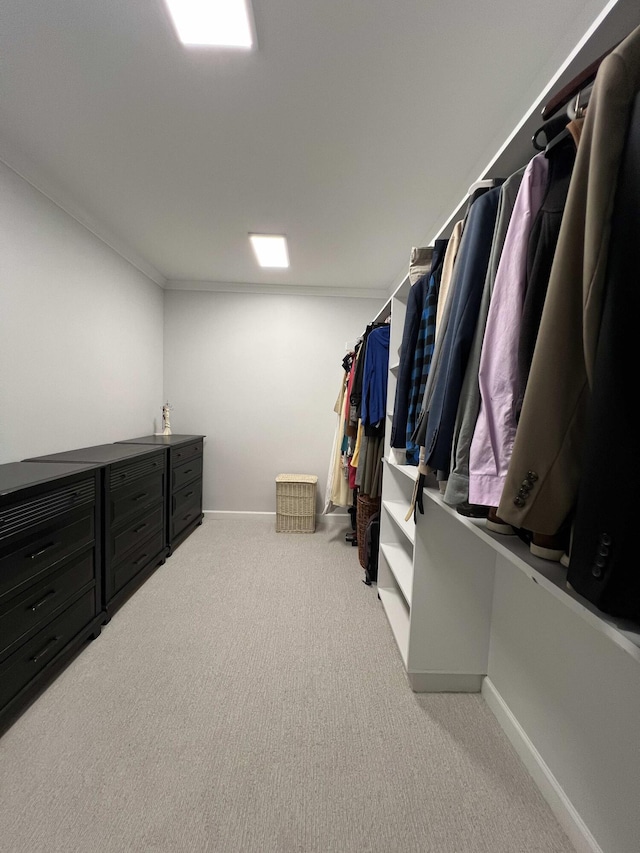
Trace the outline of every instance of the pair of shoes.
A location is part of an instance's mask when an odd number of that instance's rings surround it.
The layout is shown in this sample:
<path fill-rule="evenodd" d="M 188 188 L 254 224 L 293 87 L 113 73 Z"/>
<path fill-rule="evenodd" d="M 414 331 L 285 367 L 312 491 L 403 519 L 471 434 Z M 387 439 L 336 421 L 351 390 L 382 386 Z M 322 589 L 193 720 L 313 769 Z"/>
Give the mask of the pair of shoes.
<path fill-rule="evenodd" d="M 467 501 L 465 501 L 455 506 L 456 512 L 466 517 L 475 518 L 486 518 L 489 512 L 489 507 L 482 505 L 472 504 Z"/>
<path fill-rule="evenodd" d="M 530 550 L 531 554 L 546 560 L 551 561 L 560 562 L 565 553 L 566 543 L 564 537 L 556 534 L 552 535 L 546 535 L 533 532 L 530 544 Z"/>
<path fill-rule="evenodd" d="M 559 562 L 568 568 L 573 534 L 573 526 L 571 520 L 567 519 L 553 535 L 546 535 L 531 531 L 530 551 L 533 555 L 549 561 Z"/>
<path fill-rule="evenodd" d="M 505 535 L 515 535 L 516 531 L 514 527 L 506 522 L 497 515 L 497 507 L 489 507 L 486 523 L 486 527 L 493 532 Z"/>

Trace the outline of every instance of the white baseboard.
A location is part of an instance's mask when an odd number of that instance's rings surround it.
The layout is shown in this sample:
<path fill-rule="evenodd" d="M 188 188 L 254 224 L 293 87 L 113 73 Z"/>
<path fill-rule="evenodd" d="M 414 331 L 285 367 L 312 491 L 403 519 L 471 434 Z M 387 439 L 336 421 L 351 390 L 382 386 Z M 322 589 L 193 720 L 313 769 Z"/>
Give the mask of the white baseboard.
<path fill-rule="evenodd" d="M 204 514 L 205 518 L 214 519 L 222 519 L 241 518 L 247 520 L 254 518 L 257 520 L 261 518 L 275 518 L 276 512 L 260 512 L 238 511 L 218 511 L 204 510 Z"/>
<path fill-rule="evenodd" d="M 316 516 L 316 525 L 333 525 L 337 524 L 343 526 L 347 526 L 351 527 L 351 523 L 350 514 L 343 512 L 334 512 L 326 514 L 320 514 Z"/>
<path fill-rule="evenodd" d="M 476 674 L 413 672 L 407 672 L 407 676 L 412 689 L 416 693 L 458 692 L 471 693 L 477 693 L 481 691 L 483 676 Z"/>
<path fill-rule="evenodd" d="M 236 511 L 223 511 L 205 510 L 204 513 L 205 518 L 215 520 L 230 519 L 235 518 L 247 520 L 256 519 L 254 520 L 275 518 L 277 512 Z M 332 513 L 330 514 L 316 514 L 316 526 L 319 527 L 337 524 L 342 526 L 351 524 L 349 513 Z"/>
<path fill-rule="evenodd" d="M 538 751 L 489 678 L 483 680 L 481 692 L 487 704 L 496 717 L 560 824 L 569 837 L 578 853 L 603 853 L 602 849 L 567 796 L 560 784 Z"/>

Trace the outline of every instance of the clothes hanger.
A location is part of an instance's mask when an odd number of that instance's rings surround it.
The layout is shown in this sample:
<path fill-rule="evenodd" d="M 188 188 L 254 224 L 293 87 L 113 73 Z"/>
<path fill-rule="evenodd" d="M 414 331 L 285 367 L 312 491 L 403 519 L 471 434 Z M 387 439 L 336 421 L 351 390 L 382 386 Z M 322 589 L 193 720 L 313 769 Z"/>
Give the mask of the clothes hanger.
<path fill-rule="evenodd" d="M 600 65 L 605 58 L 617 47 L 619 43 L 617 43 L 595 60 L 575 77 L 546 104 L 542 110 L 542 117 L 544 121 L 549 118 L 568 103 L 574 99 L 578 93 L 590 84 L 594 82 Z"/>
<path fill-rule="evenodd" d="M 567 108 L 567 114 L 565 118 L 565 127 L 554 137 L 548 142 L 544 150 L 546 156 L 559 145 L 564 143 L 568 139 L 573 139 L 572 135 L 568 127 L 569 122 L 584 117 L 593 85 L 590 86 L 580 91 L 576 94 L 575 102 L 571 102 Z"/>
<path fill-rule="evenodd" d="M 567 114 L 562 114 L 547 121 L 537 129 L 532 138 L 533 147 L 540 152 L 544 151 L 547 145 L 555 137 L 565 129 L 568 122 Z M 544 137 L 544 142 L 541 141 L 541 137 Z"/>
<path fill-rule="evenodd" d="M 579 91 L 566 107 L 566 111 L 549 119 L 537 129 L 532 138 L 533 147 L 540 152 L 550 150 L 570 133 L 567 129 L 569 121 L 579 118 L 584 117 L 594 83 L 591 83 Z M 544 137 L 544 143 L 540 137 Z"/>

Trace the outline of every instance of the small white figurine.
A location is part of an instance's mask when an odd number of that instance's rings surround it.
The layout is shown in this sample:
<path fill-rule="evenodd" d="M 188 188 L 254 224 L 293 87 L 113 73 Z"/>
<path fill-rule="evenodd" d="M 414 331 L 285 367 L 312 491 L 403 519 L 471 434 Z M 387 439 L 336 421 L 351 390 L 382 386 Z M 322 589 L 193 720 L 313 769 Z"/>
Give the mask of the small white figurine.
<path fill-rule="evenodd" d="M 162 411 L 163 429 L 163 435 L 170 435 L 172 434 L 170 422 L 170 411 L 174 408 L 168 402 L 163 405 Z"/>

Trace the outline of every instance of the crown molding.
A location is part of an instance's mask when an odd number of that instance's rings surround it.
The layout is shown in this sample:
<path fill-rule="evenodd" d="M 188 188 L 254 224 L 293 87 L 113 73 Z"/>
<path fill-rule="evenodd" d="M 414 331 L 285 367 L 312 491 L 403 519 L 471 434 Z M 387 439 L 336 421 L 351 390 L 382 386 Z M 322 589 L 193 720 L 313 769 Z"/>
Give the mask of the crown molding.
<path fill-rule="evenodd" d="M 238 293 L 270 295 L 295 295 L 321 297 L 361 298 L 387 300 L 387 289 L 340 287 L 328 287 L 276 284 L 266 284 L 242 282 L 225 282 L 194 280 L 167 280 L 165 290 Z"/>
<path fill-rule="evenodd" d="M 78 205 L 60 189 L 38 172 L 38 170 L 16 151 L 9 150 L 5 142 L 0 145 L 0 162 L 62 210 L 123 259 L 160 287 L 165 288 L 166 278 L 151 264 L 137 253 L 124 241 L 114 235 L 85 210 Z"/>

